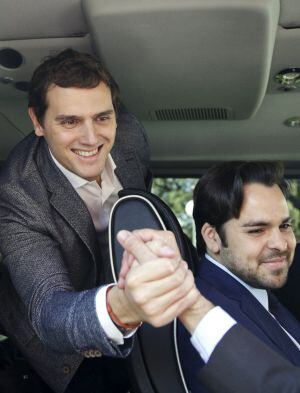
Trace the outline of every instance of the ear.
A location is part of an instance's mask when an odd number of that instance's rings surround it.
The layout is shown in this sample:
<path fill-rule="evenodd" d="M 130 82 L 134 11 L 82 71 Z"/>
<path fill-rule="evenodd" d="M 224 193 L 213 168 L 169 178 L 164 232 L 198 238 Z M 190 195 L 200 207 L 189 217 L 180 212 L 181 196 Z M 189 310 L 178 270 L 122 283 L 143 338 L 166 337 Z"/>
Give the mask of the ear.
<path fill-rule="evenodd" d="M 215 228 L 208 223 L 206 223 L 202 226 L 201 233 L 201 234 L 206 244 L 207 250 L 216 255 L 220 253 L 221 244 L 222 244 L 221 240 Z"/>
<path fill-rule="evenodd" d="M 28 110 L 29 117 L 30 117 L 34 127 L 35 134 L 38 136 L 44 136 L 44 130 L 40 123 L 39 122 L 37 118 L 33 107 L 29 107 Z"/>

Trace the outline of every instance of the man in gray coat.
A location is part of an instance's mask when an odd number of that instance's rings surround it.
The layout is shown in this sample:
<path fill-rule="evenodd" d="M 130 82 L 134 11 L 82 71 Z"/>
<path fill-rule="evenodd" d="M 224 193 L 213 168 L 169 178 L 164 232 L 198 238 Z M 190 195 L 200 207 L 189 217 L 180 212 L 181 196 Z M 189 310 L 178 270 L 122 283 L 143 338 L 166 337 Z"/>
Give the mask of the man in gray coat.
<path fill-rule="evenodd" d="M 35 130 L 16 146 L 1 169 L 0 180 L 0 248 L 3 258 L 0 288 L 0 321 L 8 335 L 42 378 L 56 392 L 127 392 L 128 386 L 123 374 L 118 374 L 109 357 L 125 357 L 132 347 L 132 336 L 142 320 L 158 326 L 174 318 L 176 314 L 164 316 L 162 303 L 148 309 L 147 305 L 153 296 L 155 285 L 153 278 L 148 282 L 137 281 L 138 286 L 131 291 L 103 284 L 113 282 L 109 267 L 106 232 L 110 208 L 118 197 L 118 191 L 125 187 L 148 189 L 150 180 L 148 169 L 149 151 L 144 130 L 136 118 L 117 105 L 118 89 L 107 70 L 91 56 L 68 49 L 43 62 L 33 74 L 29 94 L 29 113 Z M 177 276 L 176 285 L 180 286 L 186 279 L 183 267 L 178 263 L 168 276 Z M 146 303 L 141 304 L 135 300 L 142 297 L 146 287 L 150 294 Z M 164 294 L 162 287 L 154 296 Z"/>

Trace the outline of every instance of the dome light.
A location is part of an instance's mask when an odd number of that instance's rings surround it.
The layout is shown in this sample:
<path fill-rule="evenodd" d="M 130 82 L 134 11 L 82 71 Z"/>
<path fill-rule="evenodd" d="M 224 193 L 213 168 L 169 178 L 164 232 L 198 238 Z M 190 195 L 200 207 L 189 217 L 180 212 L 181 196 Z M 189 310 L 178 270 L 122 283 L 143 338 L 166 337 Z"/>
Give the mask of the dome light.
<path fill-rule="evenodd" d="M 290 68 L 283 70 L 276 75 L 275 77 L 275 81 L 279 84 L 280 84 L 282 89 L 287 91 L 295 89 L 300 87 L 300 68 Z"/>
<path fill-rule="evenodd" d="M 295 128 L 300 127 L 300 116 L 294 116 L 296 117 L 291 117 L 287 119 L 284 121 L 284 125 L 287 125 L 285 126 L 290 127 Z"/>

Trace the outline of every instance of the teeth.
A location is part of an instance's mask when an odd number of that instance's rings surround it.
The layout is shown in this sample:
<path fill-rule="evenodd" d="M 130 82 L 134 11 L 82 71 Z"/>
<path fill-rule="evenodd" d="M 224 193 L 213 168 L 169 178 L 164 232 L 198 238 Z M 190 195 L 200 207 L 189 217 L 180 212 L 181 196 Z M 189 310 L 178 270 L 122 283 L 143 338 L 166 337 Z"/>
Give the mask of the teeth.
<path fill-rule="evenodd" d="M 76 155 L 87 157 L 92 156 L 96 154 L 97 154 L 98 150 L 97 148 L 91 151 L 88 151 L 74 150 L 75 154 L 78 154 Z"/>

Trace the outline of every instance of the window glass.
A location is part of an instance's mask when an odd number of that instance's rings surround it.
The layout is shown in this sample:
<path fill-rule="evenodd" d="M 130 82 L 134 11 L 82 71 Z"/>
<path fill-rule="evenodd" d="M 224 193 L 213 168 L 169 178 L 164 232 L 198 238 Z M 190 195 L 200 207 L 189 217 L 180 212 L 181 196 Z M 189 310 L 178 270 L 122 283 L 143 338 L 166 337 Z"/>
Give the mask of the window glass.
<path fill-rule="evenodd" d="M 293 227 L 297 242 L 300 242 L 300 179 L 290 179 L 290 193 L 288 198 L 288 202 L 290 210 L 290 212 L 293 222 Z"/>
<path fill-rule="evenodd" d="M 193 191 L 198 179 L 192 178 L 155 178 L 153 184 L 152 188 L 152 192 L 161 198 L 172 210 L 176 216 L 183 230 L 190 239 L 194 242 L 195 237 L 193 220 L 192 215 L 192 209 Z"/>
<path fill-rule="evenodd" d="M 193 242 L 195 245 L 195 232 L 192 215 L 192 208 L 193 190 L 197 182 L 197 178 L 155 178 L 153 183 L 152 192 L 160 197 L 172 209 L 186 234 Z M 293 227 L 298 242 L 300 242 L 300 179 L 290 179 L 290 186 L 291 184 L 290 194 L 288 198 L 288 202 L 291 216 L 293 220 Z"/>

